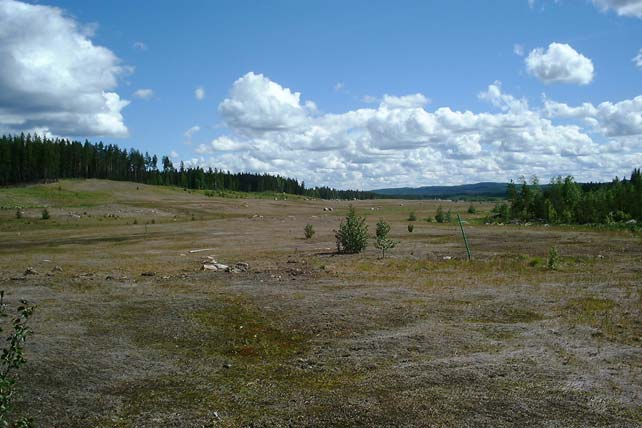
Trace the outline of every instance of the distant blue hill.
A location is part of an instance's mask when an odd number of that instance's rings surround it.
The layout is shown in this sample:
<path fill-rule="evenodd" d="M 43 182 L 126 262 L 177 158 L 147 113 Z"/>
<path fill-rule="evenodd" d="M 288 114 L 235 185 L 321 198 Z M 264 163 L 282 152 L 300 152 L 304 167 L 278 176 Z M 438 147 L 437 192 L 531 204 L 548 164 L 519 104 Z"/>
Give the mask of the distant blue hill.
<path fill-rule="evenodd" d="M 370 191 L 376 194 L 389 197 L 402 198 L 438 198 L 442 199 L 453 198 L 502 198 L 506 197 L 508 183 L 484 182 L 479 183 L 451 186 L 427 186 L 415 188 L 408 187 L 396 188 L 377 189 Z"/>

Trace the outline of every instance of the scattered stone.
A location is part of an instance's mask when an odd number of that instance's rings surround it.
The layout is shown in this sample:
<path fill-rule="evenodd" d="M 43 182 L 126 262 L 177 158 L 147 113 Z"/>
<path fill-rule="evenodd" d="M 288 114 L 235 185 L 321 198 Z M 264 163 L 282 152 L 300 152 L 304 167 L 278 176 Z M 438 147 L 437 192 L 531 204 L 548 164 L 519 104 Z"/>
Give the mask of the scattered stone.
<path fill-rule="evenodd" d="M 442 259 L 445 260 L 450 260 L 453 258 L 450 256 L 443 256 Z"/>
<path fill-rule="evenodd" d="M 36 275 L 39 273 L 32 267 L 28 267 L 24 272 L 24 276 L 31 275 Z"/>
<path fill-rule="evenodd" d="M 105 278 L 105 280 L 114 280 L 115 278 L 111 275 L 107 275 Z"/>
<path fill-rule="evenodd" d="M 213 265 L 219 270 L 223 270 L 223 271 L 227 270 L 229 266 L 224 264 L 218 263 L 214 263 Z"/>
<path fill-rule="evenodd" d="M 146 271 L 141 273 L 141 276 L 151 277 L 155 276 L 155 272 L 151 271 Z"/>
<path fill-rule="evenodd" d="M 61 266 L 57 265 L 51 270 L 54 272 L 63 272 L 63 268 Z"/>
<path fill-rule="evenodd" d="M 206 271 L 206 270 L 211 271 L 218 271 L 218 269 L 216 265 L 212 264 L 203 264 L 201 268 L 201 270 Z"/>
<path fill-rule="evenodd" d="M 247 272 L 249 269 L 249 264 L 244 262 L 237 262 L 234 267 L 238 270 L 242 272 Z"/>
<path fill-rule="evenodd" d="M 600 254 L 598 254 L 597 257 L 599 259 L 604 259 L 604 256 Z"/>
<path fill-rule="evenodd" d="M 232 364 L 228 362 L 227 362 L 223 364 L 223 367 L 227 369 L 230 369 L 232 366 Z"/>
<path fill-rule="evenodd" d="M 189 253 L 195 253 L 207 251 L 211 251 L 214 249 L 212 248 L 205 248 L 203 249 L 198 249 L 190 250 Z"/>
<path fill-rule="evenodd" d="M 23 281 L 27 279 L 23 276 L 24 277 L 11 277 L 10 279 L 14 281 Z"/>
<path fill-rule="evenodd" d="M 296 276 L 301 275 L 305 272 L 301 269 L 297 268 L 292 268 L 288 269 L 288 274 L 292 275 L 290 276 Z"/>

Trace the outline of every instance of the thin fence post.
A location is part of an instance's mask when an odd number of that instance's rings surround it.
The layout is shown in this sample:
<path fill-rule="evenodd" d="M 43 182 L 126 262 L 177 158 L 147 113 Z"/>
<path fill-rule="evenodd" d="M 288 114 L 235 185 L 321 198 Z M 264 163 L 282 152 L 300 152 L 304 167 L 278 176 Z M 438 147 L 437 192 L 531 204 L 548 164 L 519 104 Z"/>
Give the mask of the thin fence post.
<path fill-rule="evenodd" d="M 462 221 L 460 216 L 457 212 L 457 217 L 465 245 L 467 253 L 468 260 L 470 261 L 472 258 L 467 238 L 466 234 L 464 230 Z"/>

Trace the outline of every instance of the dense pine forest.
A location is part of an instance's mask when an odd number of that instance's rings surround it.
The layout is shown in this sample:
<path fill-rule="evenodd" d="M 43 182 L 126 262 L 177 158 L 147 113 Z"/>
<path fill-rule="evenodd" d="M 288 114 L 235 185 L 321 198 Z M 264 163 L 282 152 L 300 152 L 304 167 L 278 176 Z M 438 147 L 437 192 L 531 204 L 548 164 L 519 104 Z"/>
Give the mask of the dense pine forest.
<path fill-rule="evenodd" d="M 601 223 L 606 224 L 642 220 L 642 174 L 640 169 L 634 169 L 629 179 L 620 179 L 616 177 L 611 183 L 597 183 L 577 184 L 571 176 L 565 178 L 557 177 L 550 184 L 543 187 L 539 185 L 537 178 L 531 179 L 530 183 L 523 179 L 521 183 L 517 184 L 511 182 L 508 187 L 508 198 L 511 204 L 498 204 L 495 210 L 497 217 L 503 221 L 514 219 L 522 221 L 540 221 L 550 223 L 578 224 Z"/>
<path fill-rule="evenodd" d="M 325 199 L 373 199 L 375 195 L 369 192 L 350 190 L 338 190 L 327 187 L 306 188 L 304 183 L 297 180 L 276 175 L 249 173 L 234 173 L 217 169 L 195 167 L 185 168 L 182 162 L 177 169 L 166 155 L 159 160 L 157 155 L 144 154 L 134 149 L 120 149 L 117 145 L 74 141 L 57 138 L 53 139 L 27 134 L 0 137 L 0 186 L 5 186 L 36 182 L 45 182 L 68 178 L 94 178 L 137 182 L 146 184 L 176 186 L 192 189 L 225 190 L 248 192 L 281 192 Z"/>

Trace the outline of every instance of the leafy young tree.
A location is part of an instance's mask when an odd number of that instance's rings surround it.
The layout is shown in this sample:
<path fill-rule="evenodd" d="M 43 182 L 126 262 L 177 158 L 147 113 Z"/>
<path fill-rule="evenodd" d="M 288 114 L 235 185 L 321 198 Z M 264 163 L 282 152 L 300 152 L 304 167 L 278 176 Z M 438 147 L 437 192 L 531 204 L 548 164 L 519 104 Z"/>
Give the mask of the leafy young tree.
<path fill-rule="evenodd" d="M 304 228 L 304 234 L 306 239 L 310 239 L 314 236 L 315 232 L 314 228 L 312 224 L 306 224 Z"/>
<path fill-rule="evenodd" d="M 341 253 L 358 253 L 362 251 L 367 247 L 368 229 L 365 217 L 357 215 L 354 207 L 350 205 L 348 213 L 345 218 L 341 223 L 338 230 L 335 234 L 337 247 L 337 251 Z"/>
<path fill-rule="evenodd" d="M 32 427 L 33 424 L 30 418 L 21 418 L 11 425 L 12 401 L 14 399 L 16 379 L 13 373 L 27 362 L 24 357 L 24 345 L 27 338 L 32 332 L 27 322 L 35 310 L 35 306 L 29 305 L 27 301 L 21 300 L 21 304 L 17 309 L 17 316 L 11 320 L 12 331 L 6 339 L 6 344 L 2 351 L 0 358 L 0 427 L 8 427 L 12 426 L 25 428 Z M 4 302 L 4 291 L 0 291 L 0 323 L 0 332 L 3 332 L 4 322 L 9 316 L 7 312 L 7 306 Z"/>
<path fill-rule="evenodd" d="M 560 257 L 556 247 L 554 247 L 554 246 L 550 248 L 547 260 L 547 268 L 550 270 L 556 270 L 559 268 L 560 262 Z"/>
<path fill-rule="evenodd" d="M 390 230 L 390 225 L 382 219 L 380 219 L 376 226 L 376 236 L 375 247 L 382 250 L 382 258 L 385 258 L 385 254 L 386 250 L 392 249 L 396 246 L 398 242 L 393 240 L 388 237 Z"/>
<path fill-rule="evenodd" d="M 436 215 L 435 216 L 435 220 L 439 223 L 444 223 L 446 220 L 446 215 L 445 215 L 442 207 L 440 205 L 437 209 Z"/>

